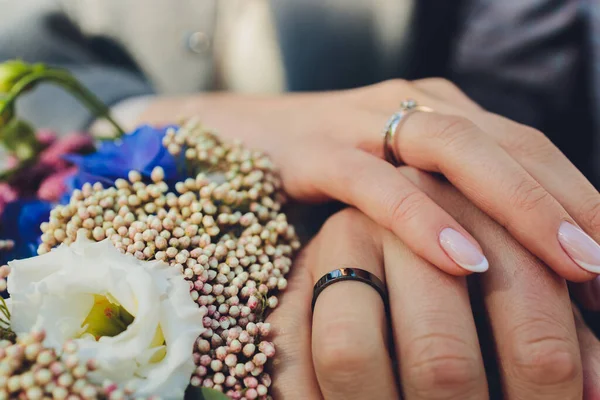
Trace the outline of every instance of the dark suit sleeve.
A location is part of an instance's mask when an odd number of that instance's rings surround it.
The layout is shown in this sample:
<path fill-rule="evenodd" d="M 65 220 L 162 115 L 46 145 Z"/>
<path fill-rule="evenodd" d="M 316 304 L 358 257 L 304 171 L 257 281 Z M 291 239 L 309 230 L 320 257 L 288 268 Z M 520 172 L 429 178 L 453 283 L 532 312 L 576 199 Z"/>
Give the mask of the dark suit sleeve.
<path fill-rule="evenodd" d="M 70 69 L 81 82 L 109 106 L 130 97 L 151 94 L 153 91 L 152 87 L 127 56 L 125 52 L 109 40 L 102 38 L 87 38 L 82 35 L 61 9 L 55 0 L 20 0 L 12 2 L 0 2 L 3 12 L 0 16 L 0 61 L 17 58 L 30 62 L 41 62 Z M 40 127 L 55 129 L 61 132 L 83 129 L 94 119 L 92 115 L 68 94 L 52 85 L 41 85 L 17 103 L 17 110 L 20 116 Z"/>
<path fill-rule="evenodd" d="M 576 94 L 579 83 L 578 78 L 581 65 L 582 21 L 579 14 L 578 1 L 566 0 L 463 0 L 459 20 L 459 28 L 450 61 L 450 77 L 468 94 L 486 108 L 527 124 L 543 129 L 547 128 L 552 116 L 569 109 Z"/>

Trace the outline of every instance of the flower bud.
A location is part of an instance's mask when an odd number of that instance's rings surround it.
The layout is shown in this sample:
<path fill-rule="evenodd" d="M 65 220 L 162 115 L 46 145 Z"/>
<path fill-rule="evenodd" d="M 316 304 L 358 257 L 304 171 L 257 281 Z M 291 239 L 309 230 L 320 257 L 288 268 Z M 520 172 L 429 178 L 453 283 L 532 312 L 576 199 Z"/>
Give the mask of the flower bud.
<path fill-rule="evenodd" d="M 225 386 L 229 387 L 233 387 L 236 384 L 237 380 L 235 377 L 230 375 L 231 376 L 227 376 L 225 380 Z"/>
<path fill-rule="evenodd" d="M 200 359 L 200 364 L 203 366 L 208 366 L 211 364 L 212 360 L 212 358 L 208 355 L 202 355 Z"/>
<path fill-rule="evenodd" d="M 259 344 L 259 351 L 263 353 L 268 357 L 270 358 L 274 356 L 275 354 L 275 348 L 272 342 L 264 341 Z"/>
<path fill-rule="evenodd" d="M 239 363 L 235 366 L 234 373 L 235 371 L 235 376 L 240 377 L 245 377 L 247 373 L 246 370 L 245 366 L 243 363 Z"/>
<path fill-rule="evenodd" d="M 215 354 L 218 360 L 223 361 L 224 361 L 227 355 L 227 349 L 223 346 L 221 346 L 216 349 Z"/>
<path fill-rule="evenodd" d="M 245 377 L 243 381 L 245 386 L 248 388 L 255 388 L 258 386 L 258 382 L 256 378 L 254 377 Z"/>
<path fill-rule="evenodd" d="M 239 340 L 242 343 L 249 343 L 250 341 L 250 336 L 247 331 L 244 331 L 240 333 Z"/>
<path fill-rule="evenodd" d="M 38 387 L 32 387 L 27 390 L 26 395 L 28 399 L 35 400 L 42 399 L 43 393 L 42 394 L 42 389 Z"/>
<path fill-rule="evenodd" d="M 231 343 L 230 347 L 231 351 L 235 353 L 239 353 L 242 349 L 242 345 L 240 341 L 238 339 L 234 339 Z"/>
<path fill-rule="evenodd" d="M 225 381 L 225 376 L 223 373 L 219 372 L 217 372 L 214 376 L 213 380 L 215 384 L 219 384 L 220 385 L 224 383 Z"/>
<path fill-rule="evenodd" d="M 253 360 L 254 364 L 257 366 L 261 366 L 265 364 L 267 360 L 267 356 L 263 353 L 258 353 L 254 355 Z"/>
<path fill-rule="evenodd" d="M 251 373 L 252 376 L 256 377 L 260 376 L 263 372 L 264 370 L 263 366 L 256 366 L 255 369 L 252 370 Z"/>
<path fill-rule="evenodd" d="M 211 369 L 216 372 L 221 371 L 223 367 L 223 365 L 222 361 L 218 360 L 212 360 L 210 364 Z"/>
<path fill-rule="evenodd" d="M 252 343 L 247 343 L 243 348 L 243 353 L 245 356 L 250 358 L 251 357 L 254 355 L 256 348 L 256 346 Z"/>
<path fill-rule="evenodd" d="M 234 354 L 228 354 L 225 358 L 224 363 L 229 367 L 235 367 L 237 364 L 237 356 Z"/>
<path fill-rule="evenodd" d="M 10 92 L 15 84 L 24 77 L 29 74 L 33 71 L 32 66 L 29 65 L 19 60 L 11 60 L 0 64 L 0 93 L 6 93 Z"/>

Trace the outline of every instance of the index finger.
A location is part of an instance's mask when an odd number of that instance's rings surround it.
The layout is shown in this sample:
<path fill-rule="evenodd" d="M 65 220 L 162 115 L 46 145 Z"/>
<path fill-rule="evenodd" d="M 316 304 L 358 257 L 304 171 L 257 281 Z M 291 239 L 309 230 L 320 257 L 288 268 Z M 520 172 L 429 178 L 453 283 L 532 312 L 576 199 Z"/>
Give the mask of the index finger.
<path fill-rule="evenodd" d="M 361 150 L 329 147 L 311 151 L 310 158 L 303 159 L 303 165 L 296 166 L 312 172 L 306 174 L 314 177 L 311 184 L 318 190 L 330 197 L 354 206 L 380 225 L 394 232 L 415 253 L 451 275 L 463 276 L 475 272 L 485 272 L 488 267 L 488 262 L 476 240 L 444 210 L 402 175 L 390 164 Z"/>

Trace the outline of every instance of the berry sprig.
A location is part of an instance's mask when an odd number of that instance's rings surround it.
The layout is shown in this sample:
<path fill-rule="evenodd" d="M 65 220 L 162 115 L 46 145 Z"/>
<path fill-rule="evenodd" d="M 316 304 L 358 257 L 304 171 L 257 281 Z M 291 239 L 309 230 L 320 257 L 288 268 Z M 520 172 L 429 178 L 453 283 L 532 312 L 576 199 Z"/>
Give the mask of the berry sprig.
<path fill-rule="evenodd" d="M 300 246 L 295 230 L 281 209 L 285 200 L 280 179 L 268 157 L 261 153 L 248 150 L 239 143 L 224 143 L 213 133 L 192 121 L 179 129 L 167 131 L 163 144 L 174 157 L 184 157 L 187 170 L 194 171 L 195 176 L 174 184 L 175 191 L 171 191 L 161 167 L 154 168 L 149 177 L 143 177 L 139 171 L 130 171 L 127 179 L 118 179 L 113 187 L 104 188 L 100 183 L 88 184 L 73 192 L 69 204 L 56 207 L 51 213 L 49 221 L 41 226 L 43 234 L 38 252 L 42 255 L 61 243 L 69 244 L 75 241 L 78 232 L 83 230 L 89 238 L 99 241 L 108 238 L 121 252 L 131 254 L 141 260 L 161 260 L 178 269 L 189 282 L 191 297 L 205 313 L 203 323 L 206 330 L 196 342 L 193 356 L 197 367 L 190 381 L 191 385 L 212 388 L 225 393 L 232 399 L 267 399 L 271 380 L 265 366 L 275 354 L 275 346 L 269 341 L 270 325 L 264 321 L 266 311 L 278 305 L 277 292 L 287 287 L 286 275 L 291 268 L 293 256 Z"/>

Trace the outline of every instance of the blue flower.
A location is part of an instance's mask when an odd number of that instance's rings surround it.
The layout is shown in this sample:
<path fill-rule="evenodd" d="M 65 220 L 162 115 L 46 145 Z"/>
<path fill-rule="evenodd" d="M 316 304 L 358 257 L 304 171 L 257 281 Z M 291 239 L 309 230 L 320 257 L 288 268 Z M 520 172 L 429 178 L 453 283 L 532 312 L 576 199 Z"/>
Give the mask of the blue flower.
<path fill-rule="evenodd" d="M 78 173 L 66 182 L 69 190 L 80 188 L 85 182 L 94 183 L 99 181 L 103 183 L 111 183 L 120 178 L 126 179 L 129 171 L 134 170 L 139 171 L 144 177 L 149 178 L 152 171 L 156 166 L 161 166 L 165 172 L 165 182 L 174 183 L 185 178 L 180 170 L 181 166 L 180 160 L 171 155 L 162 144 L 163 137 L 169 127 L 159 128 L 143 125 L 133 132 L 125 135 L 119 140 L 101 142 L 96 152 L 88 155 L 70 154 L 64 158 L 78 166 Z"/>
<path fill-rule="evenodd" d="M 0 266 L 14 259 L 21 259 L 31 257 L 37 255 L 37 250 L 38 246 L 41 242 L 41 237 L 42 233 L 40 229 L 41 223 L 49 220 L 50 211 L 53 207 L 53 203 L 35 199 L 28 200 L 18 200 L 7 204 L 0 221 L 0 238 L 13 240 L 15 244 L 14 248 L 10 251 L 0 252 Z"/>

